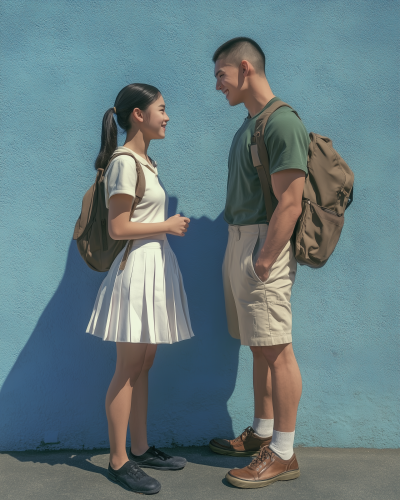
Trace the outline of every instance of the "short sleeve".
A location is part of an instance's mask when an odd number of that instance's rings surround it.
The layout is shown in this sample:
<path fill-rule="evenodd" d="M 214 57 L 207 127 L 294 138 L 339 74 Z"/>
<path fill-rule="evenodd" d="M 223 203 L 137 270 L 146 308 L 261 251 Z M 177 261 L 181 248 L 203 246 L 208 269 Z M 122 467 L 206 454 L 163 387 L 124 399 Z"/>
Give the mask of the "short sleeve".
<path fill-rule="evenodd" d="M 299 169 L 308 174 L 307 166 L 308 148 L 310 140 L 307 131 L 299 118 L 290 110 L 281 108 L 274 113 L 270 118 L 265 129 L 264 138 L 269 157 L 270 165 L 270 174 L 289 169 Z"/>
<path fill-rule="evenodd" d="M 134 159 L 128 156 L 119 156 L 110 165 L 106 173 L 105 180 L 105 198 L 107 209 L 109 204 L 109 198 L 116 194 L 127 194 L 135 198 L 137 177 L 136 166 Z"/>

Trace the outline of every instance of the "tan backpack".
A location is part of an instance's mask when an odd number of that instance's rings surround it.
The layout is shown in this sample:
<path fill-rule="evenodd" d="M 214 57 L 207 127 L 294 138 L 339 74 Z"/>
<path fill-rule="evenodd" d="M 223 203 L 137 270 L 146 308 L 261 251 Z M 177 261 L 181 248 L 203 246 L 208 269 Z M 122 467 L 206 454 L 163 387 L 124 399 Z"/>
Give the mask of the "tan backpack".
<path fill-rule="evenodd" d="M 108 209 L 105 203 L 105 192 L 104 177 L 111 162 L 117 157 L 122 155 L 131 156 L 136 162 L 137 180 L 135 198 L 130 213 L 131 218 L 138 204 L 143 198 L 146 186 L 144 174 L 141 165 L 133 155 L 126 152 L 114 154 L 110 159 L 105 169 L 98 169 L 95 182 L 89 189 L 83 197 L 81 214 L 76 223 L 73 236 L 73 239 L 77 241 L 78 250 L 86 263 L 91 269 L 102 272 L 108 271 L 117 256 L 125 246 L 128 241 L 120 240 L 114 240 L 109 236 L 108 227 Z M 129 240 L 127 247 L 120 265 L 120 270 L 124 269 L 128 257 L 134 240 Z"/>
<path fill-rule="evenodd" d="M 311 132 L 307 163 L 308 173 L 305 182 L 302 204 L 302 212 L 297 222 L 292 238 L 296 260 L 301 264 L 314 268 L 323 267 L 337 245 L 344 223 L 344 213 L 353 200 L 353 191 L 354 175 L 350 168 L 332 146 L 332 141 L 328 138 Z M 257 170 L 263 191 L 267 215 L 267 221 L 269 222 L 278 202 L 273 192 L 269 167 L 269 160 L 264 138 L 264 133 L 267 122 L 272 113 L 283 106 L 292 107 L 281 101 L 276 101 L 261 114 L 257 120 L 254 134 L 251 140 L 251 153 L 254 166 Z M 296 116 L 300 119 L 299 115 L 292 109 Z"/>

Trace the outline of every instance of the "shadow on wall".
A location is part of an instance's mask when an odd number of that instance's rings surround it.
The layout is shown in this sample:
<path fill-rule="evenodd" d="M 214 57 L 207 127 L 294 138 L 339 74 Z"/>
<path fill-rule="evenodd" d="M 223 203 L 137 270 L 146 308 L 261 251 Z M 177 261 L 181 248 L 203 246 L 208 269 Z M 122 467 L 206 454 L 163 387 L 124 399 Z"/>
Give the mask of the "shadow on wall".
<path fill-rule="evenodd" d="M 93 272 L 84 264 L 73 240 L 70 246 L 64 275 L 57 290 L 45 309 L 29 339 L 19 355 L 0 392 L 0 449 L 5 451 L 35 449 L 39 450 L 64 448 L 75 449 L 108 447 L 107 424 L 104 407 L 105 395 L 115 367 L 115 345 L 90 336 L 85 331 L 99 286 L 105 275 Z M 232 423 L 227 410 L 227 402 L 233 392 L 237 375 L 239 342 L 231 339 L 227 331 L 221 277 L 221 267 L 227 236 L 226 225 L 221 214 L 214 222 L 207 218 L 192 219 L 189 232 L 184 238 L 168 237 L 177 256 L 184 279 L 195 337 L 177 344 L 159 346 L 155 362 L 150 374 L 150 388 L 148 426 L 150 443 L 157 446 L 188 445 L 203 445 L 216 435 L 233 436 Z M 175 213 L 177 200 L 173 197 L 170 201 L 170 213 Z"/>

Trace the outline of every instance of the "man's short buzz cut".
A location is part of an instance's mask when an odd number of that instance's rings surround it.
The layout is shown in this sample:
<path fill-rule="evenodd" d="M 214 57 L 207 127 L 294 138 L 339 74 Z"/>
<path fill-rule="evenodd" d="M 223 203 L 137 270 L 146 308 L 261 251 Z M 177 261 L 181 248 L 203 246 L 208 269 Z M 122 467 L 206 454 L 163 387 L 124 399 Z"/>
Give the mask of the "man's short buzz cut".
<path fill-rule="evenodd" d="M 217 60 L 224 58 L 231 64 L 239 66 L 242 61 L 245 60 L 249 61 L 253 66 L 257 74 L 265 74 L 265 55 L 260 46 L 252 39 L 245 37 L 236 37 L 226 42 L 217 49 L 214 54 L 212 59 L 215 64 Z"/>

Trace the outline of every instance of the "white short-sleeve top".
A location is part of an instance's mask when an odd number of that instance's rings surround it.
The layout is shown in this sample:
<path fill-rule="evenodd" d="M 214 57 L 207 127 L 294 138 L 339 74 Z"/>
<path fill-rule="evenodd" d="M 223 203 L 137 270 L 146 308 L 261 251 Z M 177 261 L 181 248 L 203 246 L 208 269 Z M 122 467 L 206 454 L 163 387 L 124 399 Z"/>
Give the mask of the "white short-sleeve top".
<path fill-rule="evenodd" d="M 157 168 L 156 164 L 150 164 L 143 158 L 128 148 L 124 147 L 118 147 L 114 153 L 127 152 L 134 155 L 137 160 L 141 163 L 145 178 L 146 184 L 146 188 L 143 198 L 136 208 L 131 221 L 151 223 L 162 222 L 166 220 L 168 211 L 168 196 L 159 181 Z M 113 160 L 107 170 L 105 176 L 105 201 L 108 209 L 109 203 L 109 198 L 116 194 L 127 194 L 133 197 L 132 204 L 135 196 L 137 176 L 135 160 L 131 156 L 121 155 Z"/>

